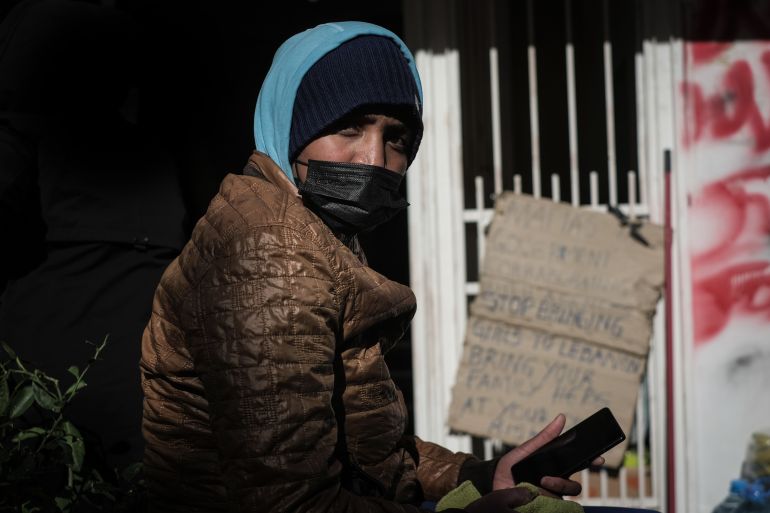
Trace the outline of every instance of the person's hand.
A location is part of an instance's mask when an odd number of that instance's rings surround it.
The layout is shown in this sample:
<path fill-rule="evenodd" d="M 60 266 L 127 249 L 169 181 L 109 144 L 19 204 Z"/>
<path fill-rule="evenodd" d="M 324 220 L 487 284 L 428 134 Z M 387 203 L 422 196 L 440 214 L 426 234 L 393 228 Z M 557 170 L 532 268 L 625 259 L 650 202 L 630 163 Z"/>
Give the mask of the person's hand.
<path fill-rule="evenodd" d="M 536 495 L 526 488 L 508 488 L 494 491 L 493 491 L 481 497 L 464 508 L 467 513 L 508 513 L 518 507 L 528 503 L 533 500 Z"/>
<path fill-rule="evenodd" d="M 521 461 L 544 445 L 557 437 L 563 429 L 566 421 L 564 414 L 560 414 L 536 435 L 504 455 L 498 462 L 493 479 L 493 490 L 508 488 L 515 486 L 511 472 L 512 465 Z M 582 488 L 579 482 L 557 477 L 547 476 L 542 478 L 540 483 L 532 483 L 542 488 L 547 492 L 556 496 L 562 496 L 567 495 L 572 496 L 580 494 Z M 604 464 L 604 459 L 600 457 L 592 462 L 593 467 Z"/>

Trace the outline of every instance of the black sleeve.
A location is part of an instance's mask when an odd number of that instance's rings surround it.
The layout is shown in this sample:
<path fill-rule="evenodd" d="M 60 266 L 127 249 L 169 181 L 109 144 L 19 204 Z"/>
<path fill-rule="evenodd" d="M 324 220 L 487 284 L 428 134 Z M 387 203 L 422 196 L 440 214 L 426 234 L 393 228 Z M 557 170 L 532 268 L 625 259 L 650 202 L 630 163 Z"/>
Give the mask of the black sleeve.
<path fill-rule="evenodd" d="M 492 484 L 494 473 L 500 458 L 493 458 L 495 459 L 482 461 L 475 459 L 470 459 L 464 463 L 460 469 L 458 480 L 459 484 L 469 479 L 482 495 L 486 495 L 492 491 Z"/>

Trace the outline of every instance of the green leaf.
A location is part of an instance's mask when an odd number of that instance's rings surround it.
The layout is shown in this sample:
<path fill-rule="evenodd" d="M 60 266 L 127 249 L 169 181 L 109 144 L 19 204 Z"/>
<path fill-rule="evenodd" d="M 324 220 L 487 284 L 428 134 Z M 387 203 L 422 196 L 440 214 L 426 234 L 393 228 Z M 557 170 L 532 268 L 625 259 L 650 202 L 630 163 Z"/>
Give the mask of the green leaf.
<path fill-rule="evenodd" d="M 16 418 L 24 414 L 32 404 L 34 400 L 34 394 L 33 387 L 30 385 L 23 388 L 14 394 L 11 400 L 11 404 L 9 418 Z"/>
<path fill-rule="evenodd" d="M 18 356 L 15 358 L 15 362 L 17 367 L 23 374 L 27 375 L 31 375 L 33 374 L 29 371 L 28 371 L 26 367 L 20 358 Z"/>
<path fill-rule="evenodd" d="M 65 397 L 70 397 L 74 396 L 77 392 L 86 387 L 88 385 L 83 381 L 77 381 L 71 385 L 65 392 Z"/>
<path fill-rule="evenodd" d="M 21 513 L 35 513 L 40 511 L 39 507 L 33 505 L 29 506 L 29 505 L 31 501 L 27 501 L 21 505 Z"/>
<path fill-rule="evenodd" d="M 71 503 L 72 503 L 71 499 L 60 497 L 56 497 L 54 500 L 56 504 L 60 511 L 69 511 Z"/>
<path fill-rule="evenodd" d="M 32 428 L 22 431 L 18 433 L 12 438 L 12 442 L 17 443 L 21 441 L 38 437 L 46 433 L 46 431 L 39 427 L 32 427 Z"/>
<path fill-rule="evenodd" d="M 74 365 L 68 368 L 67 371 L 75 377 L 76 379 L 80 377 L 80 371 L 78 367 Z"/>
<path fill-rule="evenodd" d="M 17 357 L 16 353 L 15 352 L 6 342 L 2 341 L 0 344 L 5 351 L 11 359 L 16 359 Z"/>
<path fill-rule="evenodd" d="M 85 448 L 82 436 L 76 427 L 70 421 L 65 421 L 62 426 L 63 429 L 67 436 L 67 443 L 71 449 L 73 464 L 73 469 L 78 472 L 81 470 L 85 453 Z"/>
<path fill-rule="evenodd" d="M 61 404 L 43 387 L 37 384 L 33 384 L 33 393 L 35 401 L 43 408 L 49 411 L 58 412 L 61 408 Z"/>
<path fill-rule="evenodd" d="M 126 467 L 121 473 L 122 477 L 126 482 L 130 483 L 139 475 L 143 468 L 143 462 L 134 462 Z"/>
<path fill-rule="evenodd" d="M 9 405 L 10 400 L 9 395 L 9 391 L 7 379 L 7 374 L 4 374 L 0 379 L 0 416 L 4 415 Z"/>

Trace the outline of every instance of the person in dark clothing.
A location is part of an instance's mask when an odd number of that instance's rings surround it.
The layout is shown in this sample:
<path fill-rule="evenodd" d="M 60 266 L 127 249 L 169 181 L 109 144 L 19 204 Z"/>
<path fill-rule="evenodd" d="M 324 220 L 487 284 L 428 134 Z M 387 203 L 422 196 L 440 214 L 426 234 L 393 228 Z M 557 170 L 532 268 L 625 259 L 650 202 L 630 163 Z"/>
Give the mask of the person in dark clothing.
<path fill-rule="evenodd" d="M 12 346 L 19 356 L 66 384 L 72 379 L 65 370 L 71 365 L 84 365 L 93 354 L 93 346 L 107 337 L 107 346 L 84 380 L 88 383 L 65 413 L 83 434 L 89 455 L 113 468 L 142 460 L 143 443 L 140 431 L 142 394 L 136 365 L 140 357 L 141 332 L 150 315 L 150 298 L 164 268 L 177 255 L 184 242 L 185 211 L 175 162 L 142 126 L 137 112 L 139 40 L 137 28 L 126 14 L 99 5 L 67 0 L 24 0 L 7 15 L 0 28 L 0 221 L 5 240 L 0 307 L 0 339 Z"/>

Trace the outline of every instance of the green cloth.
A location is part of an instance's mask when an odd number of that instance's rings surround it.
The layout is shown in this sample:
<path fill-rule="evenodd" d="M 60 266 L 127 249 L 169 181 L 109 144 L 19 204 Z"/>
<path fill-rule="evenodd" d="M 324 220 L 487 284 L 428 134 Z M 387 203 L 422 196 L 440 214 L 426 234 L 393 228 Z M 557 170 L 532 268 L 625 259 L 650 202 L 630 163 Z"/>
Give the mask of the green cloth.
<path fill-rule="evenodd" d="M 514 508 L 517 513 L 583 513 L 584 511 L 581 505 L 573 501 L 560 499 L 539 494 L 540 490 L 539 488 L 529 483 L 521 483 L 516 487 L 525 487 L 537 495 L 532 501 L 524 505 Z"/>
<path fill-rule="evenodd" d="M 574 501 L 564 500 L 543 495 L 540 495 L 540 489 L 529 483 L 521 483 L 516 487 L 525 487 L 536 495 L 532 501 L 515 509 L 519 513 L 583 513 L 583 507 Z M 452 490 L 439 500 L 436 506 L 435 511 L 439 512 L 451 508 L 463 509 L 471 503 L 480 498 L 482 496 L 474 486 L 471 481 L 465 481 L 456 488 Z"/>
<path fill-rule="evenodd" d="M 436 506 L 435 511 L 439 512 L 451 508 L 463 509 L 469 504 L 480 498 L 481 495 L 472 483 L 471 481 L 467 480 L 454 489 L 449 492 L 443 497 L 439 501 Z"/>

